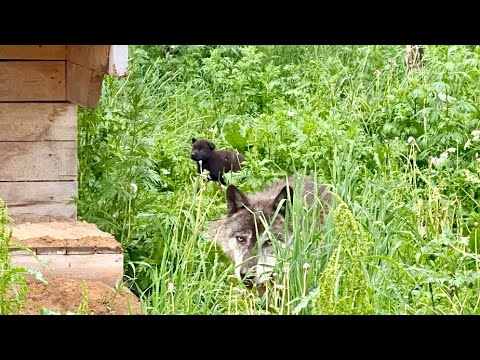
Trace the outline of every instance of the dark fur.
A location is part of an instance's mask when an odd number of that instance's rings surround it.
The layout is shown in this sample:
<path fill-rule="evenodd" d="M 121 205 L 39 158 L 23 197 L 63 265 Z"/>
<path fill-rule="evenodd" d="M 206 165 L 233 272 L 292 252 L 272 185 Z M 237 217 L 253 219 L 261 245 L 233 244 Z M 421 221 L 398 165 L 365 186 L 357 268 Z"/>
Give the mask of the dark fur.
<path fill-rule="evenodd" d="M 214 181 L 218 181 L 222 184 L 225 185 L 223 174 L 233 171 L 236 172 L 241 170 L 241 164 L 245 159 L 244 155 L 232 151 L 222 150 L 215 150 L 215 145 L 211 142 L 207 140 L 198 140 L 194 138 L 192 140 L 192 146 L 191 159 L 197 162 L 197 171 L 199 174 L 203 170 L 208 170 L 210 174 L 210 180 Z M 202 165 L 199 164 L 199 160 L 202 160 Z"/>

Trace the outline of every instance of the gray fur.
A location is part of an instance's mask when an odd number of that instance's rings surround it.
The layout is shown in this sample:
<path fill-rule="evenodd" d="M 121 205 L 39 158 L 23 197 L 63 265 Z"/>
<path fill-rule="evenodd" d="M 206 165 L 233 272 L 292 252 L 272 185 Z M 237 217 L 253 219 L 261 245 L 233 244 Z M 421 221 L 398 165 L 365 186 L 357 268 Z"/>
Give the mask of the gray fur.
<path fill-rule="evenodd" d="M 265 229 L 264 223 L 270 224 L 270 231 L 276 240 L 280 241 L 280 245 L 285 245 L 289 237 L 288 228 L 286 234 L 284 224 L 287 201 L 293 199 L 293 192 L 295 188 L 295 178 L 290 178 L 279 181 L 263 190 L 253 194 L 246 195 L 233 185 L 229 185 L 226 192 L 227 214 L 224 218 L 211 222 L 209 227 L 208 234 L 221 248 L 225 255 L 231 259 L 236 265 L 235 272 L 238 278 L 248 286 L 255 284 L 260 285 L 267 279 L 267 265 L 271 267 L 275 264 L 273 244 L 268 236 L 256 236 L 264 233 Z M 316 187 L 318 196 L 321 200 L 324 210 L 319 219 L 319 224 L 323 223 L 324 216 L 328 214 L 332 199 L 332 195 L 328 190 L 328 185 L 316 185 L 310 177 L 304 179 L 304 195 L 309 206 L 314 202 L 314 191 Z M 278 210 L 278 204 L 283 204 Z M 262 213 L 265 221 L 261 220 Z"/>

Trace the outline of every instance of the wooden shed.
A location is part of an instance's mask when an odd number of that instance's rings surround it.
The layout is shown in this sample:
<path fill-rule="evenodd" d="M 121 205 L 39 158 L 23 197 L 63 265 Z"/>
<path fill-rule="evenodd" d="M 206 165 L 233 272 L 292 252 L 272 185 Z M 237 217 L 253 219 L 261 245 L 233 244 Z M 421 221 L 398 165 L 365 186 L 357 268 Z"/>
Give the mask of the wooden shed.
<path fill-rule="evenodd" d="M 109 45 L 0 45 L 0 197 L 7 203 L 11 217 L 34 218 L 44 216 L 61 216 L 76 219 L 76 206 L 68 204 L 70 198 L 77 194 L 77 105 L 92 108 L 97 106 L 100 97 L 103 77 L 106 73 L 115 76 L 125 76 L 127 60 L 127 46 Z"/>
<path fill-rule="evenodd" d="M 101 238 L 109 237 L 107 247 L 99 247 L 98 255 L 117 254 L 114 262 L 118 263 L 121 249 L 111 235 L 100 232 L 92 235 L 90 223 L 86 238 L 77 238 L 81 231 L 75 231 L 77 213 L 75 205 L 68 203 L 77 193 L 77 106 L 93 108 L 98 105 L 104 76 L 126 76 L 128 47 L 124 45 L 0 45 L 0 197 L 6 203 L 10 217 L 14 220 L 13 236 L 15 241 L 33 241 L 31 234 L 23 228 L 19 230 L 17 224 L 26 227 L 25 222 L 37 224 L 45 218 L 63 219 L 68 220 L 63 227 L 58 224 L 49 228 L 50 221 L 38 232 L 37 237 L 51 240 L 39 245 L 38 241 L 31 247 L 38 255 L 97 255 L 94 238 L 97 234 Z M 72 263 L 78 262 L 77 273 L 81 273 L 80 277 L 89 276 L 88 266 L 98 261 L 99 257 L 76 259 L 69 257 L 63 272 L 76 277 Z M 97 272 L 93 271 L 93 278 L 106 269 L 97 266 Z M 59 228 L 64 228 L 68 235 L 63 237 Z M 123 275 L 123 264 L 116 264 L 116 269 L 120 267 Z M 72 249 L 71 244 L 83 244 Z M 55 264 L 61 258 L 57 258 L 49 264 Z M 85 242 L 87 238 L 91 241 L 88 246 Z"/>

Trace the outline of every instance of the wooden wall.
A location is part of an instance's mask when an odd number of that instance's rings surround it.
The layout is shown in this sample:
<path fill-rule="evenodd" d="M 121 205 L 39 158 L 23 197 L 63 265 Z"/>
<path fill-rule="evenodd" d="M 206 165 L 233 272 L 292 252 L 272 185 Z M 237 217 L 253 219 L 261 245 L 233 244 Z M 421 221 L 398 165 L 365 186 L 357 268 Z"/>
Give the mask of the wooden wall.
<path fill-rule="evenodd" d="M 76 218 L 76 207 L 68 203 L 71 198 L 77 194 L 77 104 L 90 109 L 98 105 L 104 76 L 109 70 L 110 60 L 116 60 L 109 58 L 110 45 L 0 45 L 0 196 L 8 205 L 10 217 L 31 218 L 49 216 Z M 119 76 L 125 76 L 125 69 L 121 68 Z M 126 58 L 126 50 L 120 53 Z"/>
<path fill-rule="evenodd" d="M 76 218 L 76 207 L 68 203 L 70 198 L 77 194 L 77 105 L 67 101 L 67 45 L 41 45 L 21 46 L 0 46 L 0 196 L 7 204 L 10 216 L 14 217 L 31 218 L 49 216 Z"/>

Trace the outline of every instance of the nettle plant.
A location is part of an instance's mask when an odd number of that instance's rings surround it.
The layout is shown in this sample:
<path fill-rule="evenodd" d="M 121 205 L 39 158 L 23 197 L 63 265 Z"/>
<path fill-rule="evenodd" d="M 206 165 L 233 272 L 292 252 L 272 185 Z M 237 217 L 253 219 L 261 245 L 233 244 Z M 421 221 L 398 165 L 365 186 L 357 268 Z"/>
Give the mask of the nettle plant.
<path fill-rule="evenodd" d="M 429 157 L 428 167 L 419 171 L 419 179 L 425 186 L 423 190 L 425 200 L 430 201 L 436 200 L 438 210 L 443 212 L 443 216 L 437 212 L 435 221 L 440 231 L 449 221 L 443 223 L 442 219 L 455 218 L 453 229 L 464 239 L 469 238 L 470 250 L 476 252 L 478 247 L 475 237 L 476 232 L 474 225 L 480 223 L 479 204 L 478 199 L 480 195 L 479 187 L 480 181 L 480 130 L 473 130 L 470 135 L 464 143 L 456 141 L 456 147 L 449 147 L 436 156 Z M 409 139 L 413 149 L 416 145 L 415 140 L 411 138 Z"/>

